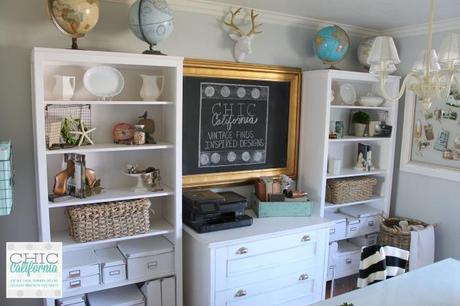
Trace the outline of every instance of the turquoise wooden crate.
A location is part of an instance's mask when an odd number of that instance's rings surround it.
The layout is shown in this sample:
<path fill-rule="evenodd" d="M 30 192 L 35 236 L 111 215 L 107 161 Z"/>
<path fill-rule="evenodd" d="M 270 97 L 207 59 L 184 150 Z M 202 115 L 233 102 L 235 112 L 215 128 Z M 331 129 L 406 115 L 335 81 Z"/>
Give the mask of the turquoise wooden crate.
<path fill-rule="evenodd" d="M 313 207 L 313 203 L 310 201 L 295 201 L 273 202 L 264 202 L 260 201 L 256 196 L 256 199 L 254 205 L 254 211 L 259 218 L 272 217 L 307 217 L 311 216 Z"/>

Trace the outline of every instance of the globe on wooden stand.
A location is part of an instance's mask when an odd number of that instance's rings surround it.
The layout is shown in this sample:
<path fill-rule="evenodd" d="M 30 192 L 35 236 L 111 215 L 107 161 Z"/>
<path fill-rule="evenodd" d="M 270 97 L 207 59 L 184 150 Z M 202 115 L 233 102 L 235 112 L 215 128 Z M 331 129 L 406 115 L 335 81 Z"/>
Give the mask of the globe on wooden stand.
<path fill-rule="evenodd" d="M 48 12 L 53 23 L 62 33 L 72 37 L 72 42 L 71 49 L 78 49 L 77 39 L 82 37 L 95 27 L 99 17 L 99 0 L 48 0 Z"/>

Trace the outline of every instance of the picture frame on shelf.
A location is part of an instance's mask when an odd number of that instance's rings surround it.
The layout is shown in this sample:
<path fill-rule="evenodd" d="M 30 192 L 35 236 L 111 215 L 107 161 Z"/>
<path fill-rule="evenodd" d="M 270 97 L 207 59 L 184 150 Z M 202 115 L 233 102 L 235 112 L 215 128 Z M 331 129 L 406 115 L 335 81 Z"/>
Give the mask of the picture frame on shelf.
<path fill-rule="evenodd" d="M 435 116 L 439 109 L 447 110 L 452 108 L 451 104 L 453 99 L 450 98 L 446 101 L 433 101 L 433 105 L 429 111 L 425 112 L 422 105 L 416 101 L 417 97 L 413 92 L 407 91 L 405 99 L 405 118 L 403 128 L 403 136 L 401 152 L 401 158 L 400 171 L 417 174 L 460 182 L 460 160 L 454 159 L 454 151 L 460 151 L 460 142 L 457 149 L 456 139 L 460 140 L 460 134 L 458 131 L 458 121 L 452 119 L 439 117 Z M 446 150 L 442 151 L 439 150 L 440 137 L 446 138 L 447 133 L 441 131 L 451 132 L 448 138 L 441 141 L 447 145 Z"/>
<path fill-rule="evenodd" d="M 300 97 L 301 69 L 282 67 L 217 61 L 186 59 L 184 63 L 183 120 L 183 187 L 191 187 L 248 183 L 259 176 L 277 176 L 283 174 L 293 177 L 297 176 L 297 163 L 300 109 Z"/>

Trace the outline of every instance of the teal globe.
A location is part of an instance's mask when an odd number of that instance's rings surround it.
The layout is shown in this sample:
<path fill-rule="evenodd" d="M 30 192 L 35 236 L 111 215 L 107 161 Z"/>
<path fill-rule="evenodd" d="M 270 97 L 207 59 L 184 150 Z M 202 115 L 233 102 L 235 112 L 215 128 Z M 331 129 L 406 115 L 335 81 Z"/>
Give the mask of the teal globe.
<path fill-rule="evenodd" d="M 347 34 L 343 29 L 336 25 L 324 27 L 315 34 L 312 40 L 314 54 L 326 64 L 331 65 L 332 69 L 334 64 L 340 62 L 346 55 L 349 49 L 350 44 L 350 40 Z"/>
<path fill-rule="evenodd" d="M 130 9 L 129 16 L 129 27 L 136 37 L 146 42 L 150 45 L 150 49 L 143 53 L 161 53 L 158 51 L 154 51 L 151 47 L 156 45 L 161 41 L 169 36 L 174 31 L 174 14 L 165 0 L 136 0 Z"/>

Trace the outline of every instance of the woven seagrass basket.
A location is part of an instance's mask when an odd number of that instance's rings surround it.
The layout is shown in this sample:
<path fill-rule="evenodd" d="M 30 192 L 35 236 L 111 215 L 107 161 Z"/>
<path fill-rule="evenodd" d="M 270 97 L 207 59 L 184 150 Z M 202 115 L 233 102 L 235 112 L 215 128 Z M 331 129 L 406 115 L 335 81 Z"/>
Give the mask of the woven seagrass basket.
<path fill-rule="evenodd" d="M 75 206 L 66 208 L 66 213 L 69 219 L 69 231 L 70 235 L 75 241 L 82 242 L 87 242 L 128 236 L 145 233 L 150 229 L 150 222 L 149 209 L 152 203 L 147 199 L 138 199 L 140 200 L 112 202 L 96 204 Z"/>
<path fill-rule="evenodd" d="M 351 177 L 353 178 L 335 179 L 331 179 L 327 181 L 326 190 L 326 201 L 335 204 L 337 204 L 358 201 L 362 201 L 370 199 L 373 195 L 374 186 L 377 184 L 377 179 L 373 177 Z"/>
<path fill-rule="evenodd" d="M 399 224 L 399 222 L 404 220 L 408 221 L 409 225 L 419 225 L 428 226 L 428 224 L 420 220 L 401 217 L 390 217 L 385 219 L 381 222 L 380 240 L 380 245 L 387 245 L 397 247 L 406 250 L 410 251 L 410 241 L 411 237 L 410 232 L 406 232 L 395 229 L 394 226 Z"/>

